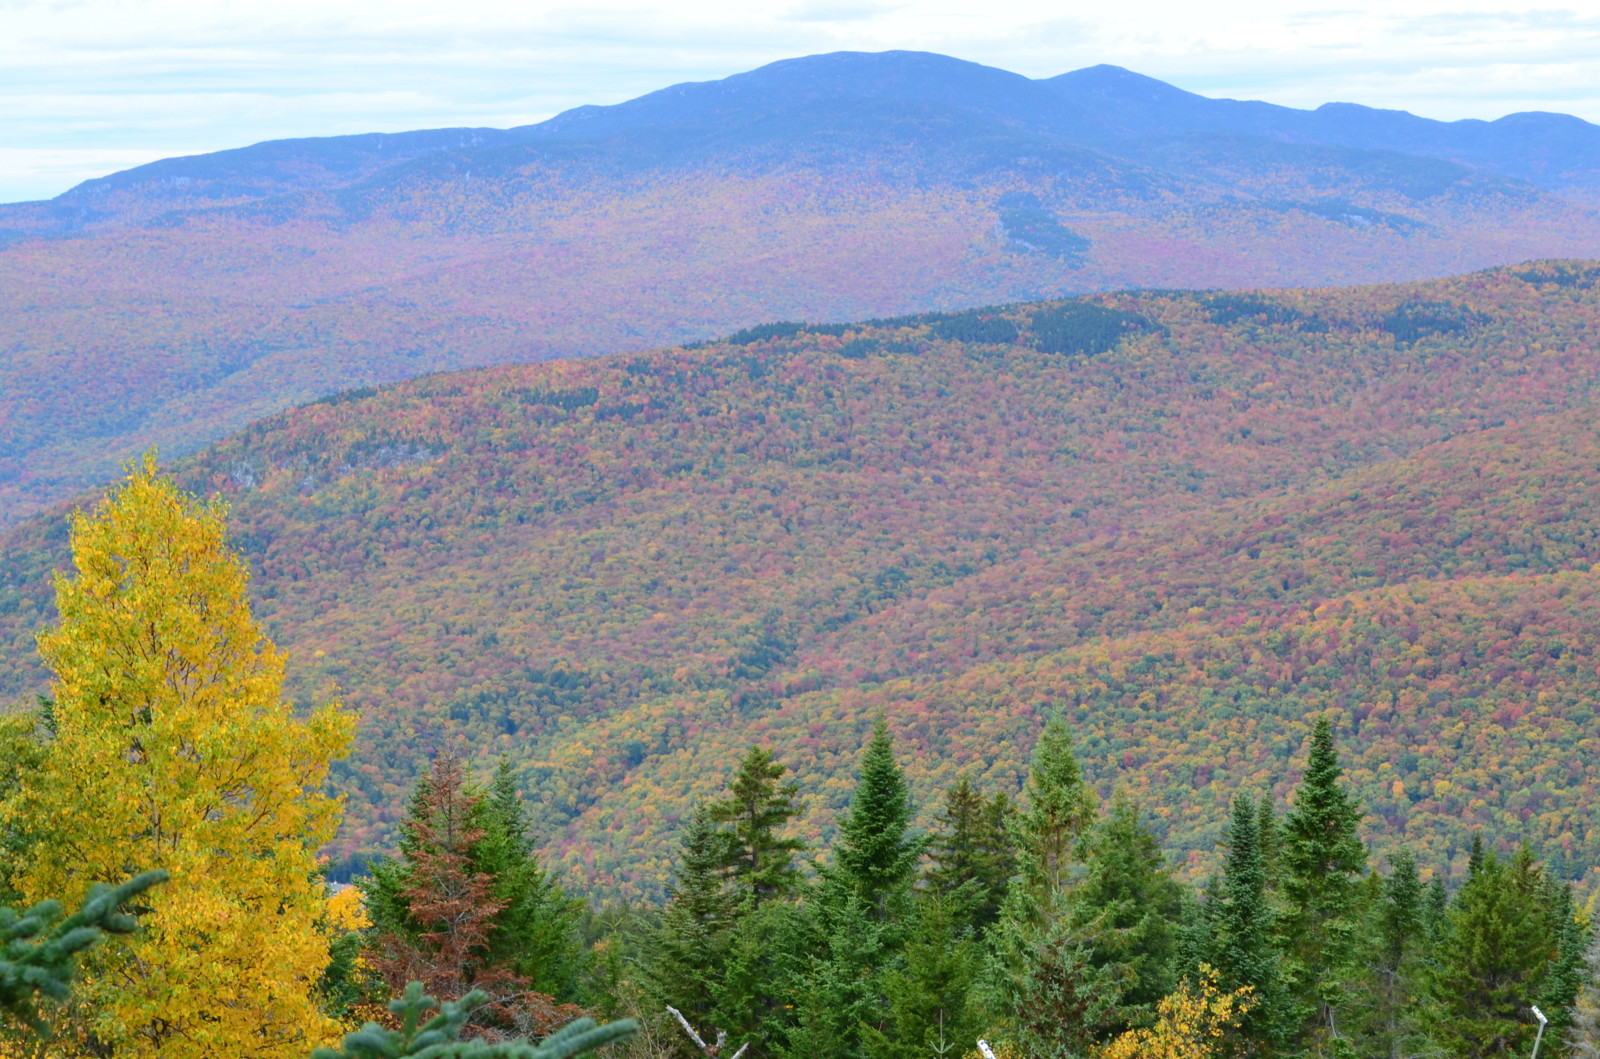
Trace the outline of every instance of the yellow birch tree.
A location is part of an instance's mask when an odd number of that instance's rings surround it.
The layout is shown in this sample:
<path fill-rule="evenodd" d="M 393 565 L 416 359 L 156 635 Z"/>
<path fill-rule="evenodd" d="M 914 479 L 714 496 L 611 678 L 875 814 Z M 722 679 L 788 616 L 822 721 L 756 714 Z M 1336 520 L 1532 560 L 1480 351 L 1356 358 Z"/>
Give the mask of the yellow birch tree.
<path fill-rule="evenodd" d="M 1217 988 L 1217 973 L 1206 965 L 1201 965 L 1198 983 L 1193 984 L 1187 979 L 1183 980 L 1176 991 L 1159 1002 L 1157 1020 L 1153 1026 L 1129 1030 L 1096 1051 L 1095 1059 L 1209 1059 L 1226 1053 L 1226 1035 L 1252 1006 L 1251 987 L 1244 987 L 1225 994 Z"/>
<path fill-rule="evenodd" d="M 328 937 L 316 927 L 326 899 L 315 869 L 315 850 L 333 835 L 341 804 L 323 793 L 329 762 L 347 751 L 354 718 L 333 703 L 298 721 L 282 695 L 284 659 L 249 614 L 246 566 L 226 543 L 226 506 L 185 496 L 145 456 L 95 514 L 76 514 L 71 533 L 76 576 L 56 575 L 59 624 L 40 634 L 40 653 L 54 673 L 56 735 L 39 767 L 26 775 L 6 814 L 31 840 L 24 862 L 13 866 L 15 887 L 27 898 L 57 897 L 74 904 L 97 882 L 117 883 L 145 869 L 166 868 L 172 880 L 150 894 L 140 933 L 105 944 L 87 965 L 75 1010 L 86 1013 L 54 1049 L 61 1054 L 248 1059 L 302 1055 L 337 1035 L 339 1027 L 320 1013 L 312 992 L 328 960 Z"/>

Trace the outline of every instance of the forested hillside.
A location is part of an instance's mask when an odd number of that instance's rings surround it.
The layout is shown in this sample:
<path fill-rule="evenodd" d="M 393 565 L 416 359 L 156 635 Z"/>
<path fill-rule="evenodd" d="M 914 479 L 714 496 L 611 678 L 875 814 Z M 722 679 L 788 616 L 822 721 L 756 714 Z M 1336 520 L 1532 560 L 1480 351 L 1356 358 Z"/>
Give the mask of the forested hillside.
<path fill-rule="evenodd" d="M 1247 783 L 1291 785 L 1312 715 L 1330 711 L 1378 853 L 1402 840 L 1428 863 L 1463 862 L 1474 831 L 1509 852 L 1524 838 L 1563 876 L 1600 866 L 1600 657 L 1596 657 L 1596 472 L 1600 467 L 1600 265 L 1546 262 L 1414 285 L 1231 294 L 1141 292 L 841 325 L 769 324 L 697 347 L 441 375 L 310 404 L 252 426 L 177 467 L 186 486 L 227 496 L 235 537 L 253 564 L 255 609 L 290 656 L 289 685 L 308 700 L 336 681 L 362 721 L 339 783 L 350 795 L 340 857 L 385 846 L 422 761 L 454 747 L 487 768 L 504 756 L 533 800 L 548 855 L 592 892 L 656 893 L 689 802 L 723 787 L 750 742 L 769 743 L 802 786 L 807 834 L 831 835 L 870 719 L 884 709 L 923 814 L 961 768 L 991 788 L 1016 789 L 1045 715 L 1064 709 L 1092 784 L 1133 788 L 1195 875 L 1208 871 L 1231 796 Z M 3 589 L 5 689 L 18 695 L 40 687 L 32 633 L 47 619 L 48 569 L 64 557 L 65 522 L 50 512 L 6 537 Z"/>
<path fill-rule="evenodd" d="M 108 479 L 121 461 L 152 444 L 185 455 L 266 415 L 333 392 L 461 368 L 657 347 L 726 333 L 765 319 L 843 320 L 1136 287 L 1248 287 L 1414 280 L 1540 257 L 1600 255 L 1600 128 L 1549 113 L 1450 123 L 1342 104 L 1309 111 L 1197 96 L 1113 66 L 1038 80 L 934 54 L 894 53 L 806 56 L 719 81 L 672 87 L 614 107 L 583 107 L 534 126 L 281 141 L 157 163 L 89 182 L 47 203 L 0 204 L 0 526 Z"/>

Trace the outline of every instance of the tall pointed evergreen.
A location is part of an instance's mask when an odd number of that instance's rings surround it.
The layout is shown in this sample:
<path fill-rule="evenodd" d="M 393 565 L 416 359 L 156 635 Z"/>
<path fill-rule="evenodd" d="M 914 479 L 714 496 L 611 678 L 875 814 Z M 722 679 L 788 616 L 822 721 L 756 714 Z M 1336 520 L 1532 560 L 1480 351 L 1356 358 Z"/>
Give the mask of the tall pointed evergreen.
<path fill-rule="evenodd" d="M 1247 1054 L 1271 1054 L 1284 1040 L 1282 972 L 1274 938 L 1275 917 L 1266 897 L 1266 866 L 1261 853 L 1259 818 L 1254 800 L 1238 795 L 1233 802 L 1232 816 L 1226 839 L 1228 847 L 1223 874 L 1210 913 L 1215 933 L 1211 952 L 1225 992 L 1247 986 L 1252 989 L 1254 1005 L 1241 1023 Z"/>
<path fill-rule="evenodd" d="M 654 1005 L 674 1005 L 697 1026 L 709 1022 L 715 1007 L 715 991 L 723 973 L 735 911 L 722 880 L 722 845 L 707 808 L 698 805 L 684 828 L 673 879 L 668 888 L 668 902 L 659 923 L 649 939 L 640 975 Z"/>
<path fill-rule="evenodd" d="M 1299 1038 L 1313 1054 L 1325 1054 L 1340 1035 L 1339 1017 L 1356 970 L 1357 944 L 1360 939 L 1360 882 L 1365 869 L 1365 851 L 1356 833 L 1361 814 L 1357 801 L 1343 787 L 1330 721 L 1325 715 L 1315 722 L 1306 770 L 1281 829 L 1281 888 L 1284 907 L 1279 926 L 1285 950 L 1285 984 L 1301 1020 Z"/>
<path fill-rule="evenodd" d="M 1174 967 L 1184 911 L 1182 887 L 1171 877 L 1158 842 L 1140 819 L 1139 808 L 1121 788 L 1112 797 L 1108 814 L 1091 832 L 1084 878 L 1072 895 L 1073 920 L 1088 933 L 1093 964 L 1112 969 L 1119 986 L 1122 1023 L 1131 1024 L 1154 1016 L 1156 1004 L 1176 986 Z"/>
<path fill-rule="evenodd" d="M 1563 1042 L 1569 1035 L 1574 1022 L 1576 1004 L 1585 984 L 1586 970 L 1585 952 L 1589 941 L 1589 932 L 1576 914 L 1570 884 L 1557 887 L 1551 906 L 1551 934 L 1556 942 L 1556 955 L 1546 975 L 1541 994 L 1541 1006 L 1550 1020 L 1546 1035 L 1556 1042 Z"/>
<path fill-rule="evenodd" d="M 780 782 L 786 767 L 774 761 L 770 750 L 751 746 L 725 798 L 711 804 L 709 811 L 711 820 L 722 827 L 722 869 L 741 897 L 748 895 L 756 906 L 765 900 L 793 893 L 801 880 L 794 858 L 806 847 L 802 840 L 782 834 L 799 810 L 798 784 Z"/>
<path fill-rule="evenodd" d="M 481 804 L 484 836 L 471 851 L 477 869 L 495 878 L 494 894 L 505 905 L 496 916 L 489 946 L 489 960 L 510 967 L 536 990 L 559 999 L 573 999 L 583 962 L 576 940 L 576 926 L 580 906 L 538 862 L 528 817 L 509 763 L 502 760 Z"/>
<path fill-rule="evenodd" d="M 1382 882 L 1374 912 L 1369 966 L 1366 1038 L 1371 1052 L 1387 1059 L 1400 1059 L 1413 1053 L 1419 1044 L 1420 1024 L 1416 1016 L 1427 940 L 1424 908 L 1426 896 L 1415 860 L 1407 850 L 1390 858 L 1391 872 Z"/>
<path fill-rule="evenodd" d="M 1096 798 L 1084 781 L 1074 753 L 1070 730 L 1064 717 L 1057 713 L 1046 723 L 1034 752 L 1026 793 L 1026 804 L 1017 819 L 1017 835 L 1022 882 L 1045 918 L 1054 896 L 1061 892 L 1073 865 L 1080 859 L 1085 835 L 1095 818 Z"/>
<path fill-rule="evenodd" d="M 884 718 L 880 714 L 861 760 L 860 779 L 849 811 L 840 823 L 836 874 L 853 889 L 872 918 L 881 921 L 889 917 L 895 900 L 909 892 L 910 882 L 925 844 L 906 834 L 912 817 L 908 788 L 894 757 L 893 744 Z"/>
<path fill-rule="evenodd" d="M 1529 857 L 1521 855 L 1509 864 L 1478 846 L 1469 876 L 1447 911 L 1430 983 L 1429 1034 L 1445 1054 L 1470 1059 L 1506 1054 L 1527 1054 L 1534 1032 L 1526 1010 L 1531 998 L 1537 998 L 1552 947 L 1546 928 L 1547 914 L 1530 899 L 1537 890 L 1539 870 Z"/>
<path fill-rule="evenodd" d="M 994 923 L 1015 867 L 1016 857 L 1010 830 L 1012 805 L 1003 792 L 986 801 L 963 773 L 948 791 L 929 848 L 930 863 L 924 879 L 928 890 L 949 900 L 955 922 L 973 933 Z"/>

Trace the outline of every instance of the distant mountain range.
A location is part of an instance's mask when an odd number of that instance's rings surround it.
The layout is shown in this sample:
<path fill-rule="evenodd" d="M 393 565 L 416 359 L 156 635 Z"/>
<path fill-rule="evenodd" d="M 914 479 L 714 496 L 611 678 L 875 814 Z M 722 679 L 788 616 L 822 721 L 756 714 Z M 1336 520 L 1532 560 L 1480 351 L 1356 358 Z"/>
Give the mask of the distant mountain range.
<path fill-rule="evenodd" d="M 685 343 L 767 320 L 843 320 L 1112 289 L 1286 286 L 1421 278 L 1532 258 L 1600 256 L 1600 127 L 1554 113 L 1448 123 L 1339 103 L 1309 111 L 1198 96 L 1108 65 L 1038 81 L 940 55 L 843 53 L 790 60 L 715 82 L 675 86 L 613 107 L 582 107 L 536 125 L 281 141 L 143 166 L 86 183 L 51 201 L 0 207 L 0 524 L 107 477 L 119 461 L 151 443 L 181 454 L 282 408 L 340 390 L 456 368 Z"/>
<path fill-rule="evenodd" d="M 1524 838 L 1565 878 L 1600 866 L 1600 490 L 1600 262 L 1545 262 L 1414 284 L 1249 293 L 1140 292 L 830 325 L 759 326 L 701 346 L 443 374 L 309 404 L 266 419 L 174 466 L 184 486 L 227 499 L 235 538 L 252 563 L 255 610 L 290 657 L 291 693 L 308 702 L 336 683 L 362 719 L 355 752 L 336 777 L 350 798 L 341 857 L 390 843 L 415 773 L 438 748 L 457 746 L 484 766 L 504 755 L 527 790 L 547 856 L 590 893 L 658 893 L 688 805 L 719 790 L 751 742 L 768 744 L 805 791 L 808 836 L 831 832 L 873 715 L 886 710 L 924 818 L 960 769 L 988 788 L 1016 790 L 1042 719 L 1058 709 L 1071 719 L 1086 772 L 1101 792 L 1131 788 L 1188 874 L 1204 877 L 1234 793 L 1289 790 L 1312 718 L 1330 713 L 1374 842 L 1407 844 L 1427 866 L 1463 868 L 1473 834 L 1507 851 Z M 0 536 L 0 693 L 41 690 L 34 635 L 50 616 L 50 569 L 65 560 L 66 521 L 58 508 Z"/>

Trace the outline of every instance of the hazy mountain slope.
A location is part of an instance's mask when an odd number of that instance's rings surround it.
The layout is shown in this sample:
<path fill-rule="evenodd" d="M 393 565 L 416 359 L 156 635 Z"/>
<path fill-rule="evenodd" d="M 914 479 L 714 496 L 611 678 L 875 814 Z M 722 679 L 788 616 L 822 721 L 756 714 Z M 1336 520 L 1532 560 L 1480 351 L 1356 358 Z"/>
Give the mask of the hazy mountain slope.
<path fill-rule="evenodd" d="M 0 524 L 104 478 L 126 456 L 152 443 L 182 454 L 277 409 L 329 392 L 462 367 L 654 347 L 779 318 L 834 320 L 1133 287 L 1247 287 L 1410 279 L 1538 257 L 1600 254 L 1595 127 L 1553 114 L 1454 124 L 1347 106 L 1305 111 L 1200 97 L 1106 66 L 1042 82 L 936 55 L 900 53 L 813 55 L 706 84 L 680 85 L 613 107 L 580 108 L 533 127 L 282 141 L 143 167 L 88 183 L 49 203 L 0 207 Z"/>
<path fill-rule="evenodd" d="M 419 759 L 459 739 L 476 756 L 510 755 L 543 805 L 555 851 L 596 886 L 647 890 L 658 882 L 671 822 L 692 793 L 710 790 L 743 740 L 768 737 L 817 795 L 811 826 L 825 829 L 845 793 L 862 723 L 887 703 L 923 796 L 961 763 L 1015 779 L 1045 701 L 1071 704 L 1102 784 L 1115 778 L 1104 762 L 1153 725 L 1165 741 L 1131 756 L 1127 782 L 1152 788 L 1173 808 L 1171 843 L 1191 849 L 1211 832 L 1228 785 L 1287 760 L 1304 710 L 1339 705 L 1371 805 L 1399 813 L 1378 732 L 1354 723 L 1361 709 L 1392 693 L 1418 757 L 1401 784 L 1503 768 L 1533 784 L 1534 759 L 1567 762 L 1521 833 L 1578 861 L 1600 857 L 1581 821 L 1600 804 L 1589 740 L 1594 667 L 1582 668 L 1590 565 L 1596 562 L 1600 267 L 1555 263 L 1414 285 L 1240 295 L 1137 294 L 815 330 L 772 328 L 705 347 L 442 375 L 304 407 L 250 427 L 186 464 L 185 482 L 230 497 L 238 539 L 256 567 L 258 609 L 290 656 L 297 696 L 337 681 L 363 716 L 359 750 L 342 776 L 353 787 L 344 852 L 383 842 Z M 48 566 L 63 553 L 63 521 L 36 517 L 5 540 L 0 602 L 6 688 L 36 687 L 31 634 L 47 616 Z M 1497 765 L 1486 725 L 1548 692 L 1553 728 L 1529 734 Z M 1442 854 L 1479 809 L 1407 796 L 1406 811 Z M 1343 601 L 1372 618 L 1361 628 L 1358 674 L 1326 637 Z M 1455 713 L 1437 711 L 1413 648 L 1425 632 L 1431 658 Z M 1536 609 L 1516 630 L 1493 623 Z"/>

